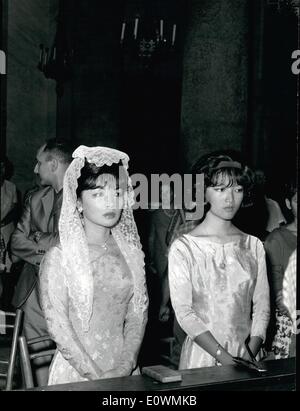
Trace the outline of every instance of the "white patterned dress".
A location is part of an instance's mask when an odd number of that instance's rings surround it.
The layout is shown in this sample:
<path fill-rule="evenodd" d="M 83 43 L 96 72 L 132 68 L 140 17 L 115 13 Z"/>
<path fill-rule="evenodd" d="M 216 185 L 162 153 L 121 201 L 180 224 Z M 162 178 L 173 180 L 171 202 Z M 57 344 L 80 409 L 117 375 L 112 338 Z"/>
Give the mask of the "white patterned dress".
<path fill-rule="evenodd" d="M 90 262 L 94 280 L 94 293 L 92 314 L 87 332 L 83 331 L 70 297 L 68 293 L 67 276 L 61 264 L 62 258 L 62 250 L 58 247 L 52 248 L 45 257 L 43 264 L 41 286 L 42 302 L 50 334 L 57 344 L 57 351 L 50 367 L 49 385 L 88 380 L 101 378 L 101 373 L 122 365 L 122 362 L 131 361 L 134 368 L 143 337 L 147 318 L 147 306 L 146 287 L 144 291 L 144 305 L 135 310 L 133 302 L 133 278 L 128 266 L 116 243 L 114 241 L 108 250 L 99 254 L 99 250 L 89 246 Z"/>

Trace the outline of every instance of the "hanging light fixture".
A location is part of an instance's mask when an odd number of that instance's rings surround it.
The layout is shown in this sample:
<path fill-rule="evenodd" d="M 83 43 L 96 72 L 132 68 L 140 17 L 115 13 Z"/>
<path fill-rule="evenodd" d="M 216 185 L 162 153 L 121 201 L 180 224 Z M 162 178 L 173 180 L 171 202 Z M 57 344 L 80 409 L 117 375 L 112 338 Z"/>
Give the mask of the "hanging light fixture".
<path fill-rule="evenodd" d="M 120 43 L 123 48 L 134 54 L 139 58 L 143 60 L 146 66 L 155 56 L 166 56 L 173 51 L 176 46 L 177 26 L 176 22 L 167 20 L 162 18 L 142 18 L 137 13 L 133 18 L 125 20 L 121 23 L 120 38 Z"/>

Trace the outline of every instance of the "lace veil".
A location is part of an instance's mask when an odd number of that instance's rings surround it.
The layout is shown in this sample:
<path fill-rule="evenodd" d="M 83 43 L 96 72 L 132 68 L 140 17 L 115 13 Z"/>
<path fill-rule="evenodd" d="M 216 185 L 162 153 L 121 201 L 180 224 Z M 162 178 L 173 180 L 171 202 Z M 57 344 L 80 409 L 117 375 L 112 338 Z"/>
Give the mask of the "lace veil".
<path fill-rule="evenodd" d="M 89 259 L 89 251 L 85 233 L 77 207 L 77 198 L 76 191 L 81 170 L 85 163 L 85 159 L 99 167 L 121 162 L 128 177 L 127 190 L 124 195 L 124 208 L 119 222 L 111 231 L 132 273 L 134 282 L 134 306 L 137 311 L 145 304 L 145 285 L 144 256 L 133 215 L 132 206 L 134 202 L 134 193 L 128 171 L 129 156 L 121 151 L 105 147 L 89 147 L 81 145 L 73 153 L 73 159 L 64 176 L 63 193 L 63 199 L 59 224 L 59 230 L 63 259 L 62 264 L 65 268 L 67 285 L 69 292 L 69 296 L 77 312 L 78 317 L 81 321 L 83 330 L 88 332 L 90 319 L 92 314 L 93 296 L 93 279 Z"/>

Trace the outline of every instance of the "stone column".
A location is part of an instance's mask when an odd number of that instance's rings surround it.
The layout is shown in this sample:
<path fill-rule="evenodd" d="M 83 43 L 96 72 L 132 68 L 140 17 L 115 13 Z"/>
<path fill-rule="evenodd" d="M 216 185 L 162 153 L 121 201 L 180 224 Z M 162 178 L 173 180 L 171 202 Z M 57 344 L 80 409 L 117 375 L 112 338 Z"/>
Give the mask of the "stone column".
<path fill-rule="evenodd" d="M 184 154 L 184 165 L 187 169 L 200 155 L 223 148 L 241 150 L 247 129 L 247 97 L 248 75 L 248 48 L 247 44 L 248 24 L 248 5 L 246 0 L 191 0 L 184 50 L 181 128 L 181 142 Z"/>

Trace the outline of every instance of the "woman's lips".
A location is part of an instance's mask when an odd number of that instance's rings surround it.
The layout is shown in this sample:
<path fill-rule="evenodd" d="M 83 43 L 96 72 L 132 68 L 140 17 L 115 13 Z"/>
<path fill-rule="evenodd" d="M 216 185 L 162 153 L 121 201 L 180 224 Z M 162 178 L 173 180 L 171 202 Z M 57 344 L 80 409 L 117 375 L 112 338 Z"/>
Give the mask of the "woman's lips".
<path fill-rule="evenodd" d="M 110 219 L 112 219 L 116 217 L 116 213 L 114 212 L 108 212 L 102 215 L 105 216 L 103 217 Z"/>
<path fill-rule="evenodd" d="M 230 206 L 226 207 L 224 207 L 224 210 L 230 212 L 234 211 L 234 207 Z"/>

